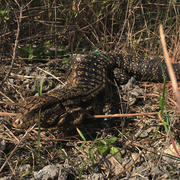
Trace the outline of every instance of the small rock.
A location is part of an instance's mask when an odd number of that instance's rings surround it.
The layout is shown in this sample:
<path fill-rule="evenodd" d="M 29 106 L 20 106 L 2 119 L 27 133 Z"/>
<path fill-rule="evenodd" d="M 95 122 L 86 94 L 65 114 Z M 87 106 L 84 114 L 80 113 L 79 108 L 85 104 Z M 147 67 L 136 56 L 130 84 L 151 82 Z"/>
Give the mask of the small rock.
<path fill-rule="evenodd" d="M 57 178 L 58 174 L 58 168 L 54 165 L 48 165 L 46 166 L 38 172 L 34 172 L 34 178 L 37 179 L 45 180 Z"/>
<path fill-rule="evenodd" d="M 124 85 L 122 85 L 123 92 L 124 91 L 128 91 L 133 89 L 136 83 L 136 81 L 134 77 L 131 77 L 128 82 Z"/>
<path fill-rule="evenodd" d="M 51 164 L 53 165 L 48 165 L 46 166 L 38 172 L 34 172 L 34 178 L 37 179 L 42 180 L 57 179 L 55 178 L 62 180 L 66 180 L 70 178 L 70 179 L 74 179 L 74 174 L 73 176 L 72 171 L 70 167 L 67 163 L 62 164 L 64 165 L 56 165 L 58 166 Z"/>
<path fill-rule="evenodd" d="M 59 178 L 61 180 L 74 179 L 74 177 L 71 172 L 71 170 L 68 165 L 68 167 L 66 167 L 65 163 L 64 165 L 60 165 L 58 166 L 59 170 L 58 180 Z"/>
<path fill-rule="evenodd" d="M 10 180 L 14 179 L 10 176 L 4 176 L 6 177 L 1 177 L 0 180 Z"/>
<path fill-rule="evenodd" d="M 126 101 L 130 106 L 136 103 L 137 97 L 138 96 L 142 95 L 144 94 L 144 90 L 137 85 L 135 85 L 136 81 L 133 77 L 128 81 L 128 83 L 126 84 L 121 86 L 122 88 L 122 90 L 124 93 L 122 97 L 124 101 Z"/>

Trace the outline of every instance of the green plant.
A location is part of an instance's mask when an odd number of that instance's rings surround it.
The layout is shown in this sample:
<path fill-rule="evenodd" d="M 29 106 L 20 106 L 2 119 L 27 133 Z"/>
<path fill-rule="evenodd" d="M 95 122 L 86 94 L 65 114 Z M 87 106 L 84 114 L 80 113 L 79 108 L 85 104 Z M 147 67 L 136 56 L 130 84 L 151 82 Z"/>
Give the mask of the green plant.
<path fill-rule="evenodd" d="M 95 158 L 94 153 L 97 152 L 98 152 L 98 154 L 103 156 L 104 157 L 108 155 L 109 154 L 113 155 L 114 154 L 115 154 L 120 157 L 121 157 L 121 155 L 118 149 L 115 145 L 115 144 L 117 140 L 117 139 L 118 138 L 114 137 L 103 139 L 95 139 L 89 147 L 89 143 L 88 145 L 86 138 L 84 136 L 81 131 L 77 128 L 77 131 L 80 136 L 84 142 L 83 141 L 80 148 L 84 147 L 85 145 L 88 148 L 89 156 L 91 160 L 93 165 L 94 165 Z"/>
<path fill-rule="evenodd" d="M 100 140 L 96 140 L 95 145 L 99 153 L 100 154 L 104 156 L 108 155 L 109 154 L 113 155 L 114 154 L 115 154 L 120 157 L 121 157 L 121 155 L 117 147 L 114 146 L 115 142 L 117 141 L 117 137 L 110 137 L 112 138 L 108 138 Z"/>
<path fill-rule="evenodd" d="M 160 110 L 158 114 L 158 116 L 162 123 L 165 129 L 166 133 L 170 132 L 169 131 L 170 125 L 170 120 L 171 120 L 168 112 L 167 111 L 167 99 L 166 84 L 166 77 L 163 69 L 161 66 L 163 78 L 163 89 L 162 96 L 159 91 L 159 96 Z"/>
<path fill-rule="evenodd" d="M 0 14 L 3 18 L 3 21 L 6 22 L 9 20 L 9 10 L 0 10 Z"/>
<path fill-rule="evenodd" d="M 38 136 L 37 143 L 38 157 L 40 157 L 40 139 L 41 127 L 40 123 L 41 115 L 41 110 L 39 110 L 38 115 Z M 41 79 L 39 88 L 38 93 L 40 97 L 42 95 L 43 83 L 43 79 Z"/>
<path fill-rule="evenodd" d="M 28 45 L 28 46 L 21 49 L 23 51 L 28 54 L 28 59 L 33 59 L 34 57 L 34 53 L 33 46 L 32 45 Z"/>

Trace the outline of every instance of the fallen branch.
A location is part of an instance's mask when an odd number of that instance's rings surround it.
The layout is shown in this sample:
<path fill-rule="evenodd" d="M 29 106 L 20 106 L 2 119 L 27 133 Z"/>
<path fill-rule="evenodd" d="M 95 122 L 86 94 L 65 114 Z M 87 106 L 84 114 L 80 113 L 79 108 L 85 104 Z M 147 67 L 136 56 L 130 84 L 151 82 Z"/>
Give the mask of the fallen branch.
<path fill-rule="evenodd" d="M 92 118 L 112 118 L 115 117 L 113 118 L 118 117 L 127 117 L 142 116 L 147 116 L 156 115 L 159 113 L 157 112 L 148 112 L 146 113 L 141 113 L 127 114 L 115 114 L 101 115 L 93 115 Z"/>

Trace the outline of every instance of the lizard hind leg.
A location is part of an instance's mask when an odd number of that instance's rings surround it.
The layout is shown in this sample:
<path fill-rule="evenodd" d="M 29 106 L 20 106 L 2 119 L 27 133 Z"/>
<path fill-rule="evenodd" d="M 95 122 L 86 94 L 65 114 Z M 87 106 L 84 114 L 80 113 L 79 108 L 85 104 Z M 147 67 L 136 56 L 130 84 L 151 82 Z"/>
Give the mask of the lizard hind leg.
<path fill-rule="evenodd" d="M 75 127 L 77 125 L 81 124 L 84 119 L 91 116 L 89 112 L 89 108 L 85 109 L 81 107 L 74 107 L 76 108 L 68 109 L 67 108 L 66 113 L 61 116 L 60 117 L 58 124 L 58 126 L 61 126 L 65 124 L 73 125 Z"/>
<path fill-rule="evenodd" d="M 60 117 L 66 113 L 66 110 L 64 106 L 60 103 L 57 104 L 52 107 L 54 108 L 50 108 L 49 110 L 49 108 L 44 110 L 42 114 L 42 116 L 40 113 L 40 118 L 41 126 L 45 128 L 49 128 L 54 127 L 58 124 Z"/>

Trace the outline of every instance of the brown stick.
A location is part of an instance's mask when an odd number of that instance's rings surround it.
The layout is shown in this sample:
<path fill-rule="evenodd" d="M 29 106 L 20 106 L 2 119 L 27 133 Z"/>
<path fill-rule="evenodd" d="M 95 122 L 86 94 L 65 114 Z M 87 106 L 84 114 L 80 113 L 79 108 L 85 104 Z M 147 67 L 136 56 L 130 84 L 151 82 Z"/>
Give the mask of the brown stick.
<path fill-rule="evenodd" d="M 0 112 L 0 116 L 18 116 L 20 114 L 18 113 L 12 113 L 4 112 Z"/>
<path fill-rule="evenodd" d="M 127 117 L 142 116 L 147 116 L 156 115 L 159 113 L 157 112 L 150 112 L 146 113 L 142 113 L 128 114 L 115 114 L 101 115 L 94 115 L 91 117 L 96 118 L 105 118 L 110 117 L 108 118 L 112 117 L 110 118 L 115 117 L 113 118 L 118 117 Z"/>
<path fill-rule="evenodd" d="M 180 109 L 180 94 L 178 88 L 177 80 L 173 69 L 172 64 L 170 60 L 166 45 L 164 32 L 163 31 L 163 27 L 161 23 L 159 30 L 160 32 L 161 41 L 163 49 L 163 51 L 165 59 L 166 64 L 168 68 L 168 70 L 169 76 L 171 80 L 173 89 L 176 97 L 177 103 L 177 107 L 179 111 Z"/>
<path fill-rule="evenodd" d="M 21 21 L 22 19 L 22 15 L 23 7 L 18 7 L 20 8 L 19 19 L 17 21 L 17 30 L 16 37 L 14 45 L 12 58 L 11 65 L 8 72 L 7 73 L 5 77 L 2 81 L 0 85 L 2 87 L 3 84 L 7 79 L 8 78 L 13 67 L 14 62 L 16 57 L 16 51 L 18 43 L 20 28 Z"/>
<path fill-rule="evenodd" d="M 0 169 L 0 173 L 1 172 L 6 164 L 10 159 L 18 147 L 19 147 L 20 143 L 24 142 L 23 141 L 26 137 L 28 133 L 32 131 L 35 125 L 34 126 L 28 129 L 24 135 L 20 140 L 13 150 L 11 152 L 4 163 L 2 165 Z"/>

